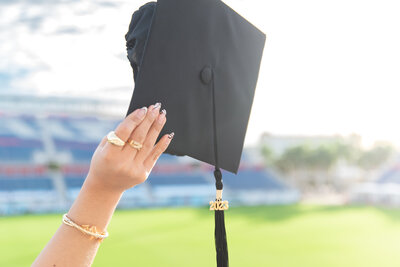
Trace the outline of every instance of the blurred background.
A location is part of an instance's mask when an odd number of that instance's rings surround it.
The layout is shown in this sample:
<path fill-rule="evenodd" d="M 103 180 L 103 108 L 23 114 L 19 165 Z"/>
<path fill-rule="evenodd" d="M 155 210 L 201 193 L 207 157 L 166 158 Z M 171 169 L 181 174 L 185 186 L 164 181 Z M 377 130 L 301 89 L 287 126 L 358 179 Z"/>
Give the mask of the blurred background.
<path fill-rule="evenodd" d="M 226 0 L 225 2 L 264 32 L 267 38 L 239 172 L 235 175 L 224 171 L 224 198 L 230 201 L 230 209 L 225 213 L 231 266 L 400 266 L 397 249 L 400 245 L 400 128 L 398 123 L 400 56 L 400 4 L 396 1 L 326 1 L 306 0 L 302 1 Z M 67 0 L 14 1 L 0 0 L 0 266 L 29 266 L 60 225 L 62 213 L 66 212 L 76 197 L 88 171 L 91 157 L 99 141 L 124 118 L 134 87 L 132 71 L 126 56 L 125 39 L 132 13 L 147 1 Z M 93 266 L 214 266 L 213 215 L 206 204 L 216 196 L 212 166 L 187 157 L 178 157 L 164 154 L 146 182 L 125 192 L 109 227 L 110 237 L 102 245 Z"/>

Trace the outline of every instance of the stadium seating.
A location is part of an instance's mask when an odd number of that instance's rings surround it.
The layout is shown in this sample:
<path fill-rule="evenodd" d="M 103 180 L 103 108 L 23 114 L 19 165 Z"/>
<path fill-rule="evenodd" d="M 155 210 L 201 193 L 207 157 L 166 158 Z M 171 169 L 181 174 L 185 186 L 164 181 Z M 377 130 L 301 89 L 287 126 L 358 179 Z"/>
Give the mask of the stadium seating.
<path fill-rule="evenodd" d="M 384 170 L 381 174 L 376 180 L 363 183 L 359 184 L 353 188 L 350 194 L 350 202 L 358 204 L 364 204 L 379 205 L 396 207 L 400 207 L 400 163 L 398 162 L 392 166 L 388 169 Z"/>
<path fill-rule="evenodd" d="M 78 188 L 79 189 L 83 185 L 85 178 L 84 176 L 80 176 L 76 177 L 67 176 L 64 178 L 67 189 L 74 189 Z"/>
<path fill-rule="evenodd" d="M 0 161 L 5 162 L 28 162 L 32 160 L 34 152 L 38 149 L 31 147 L 20 147 L 10 146 L 8 147 L 2 147 L 0 150 Z"/>
<path fill-rule="evenodd" d="M 166 163 L 176 163 L 178 162 L 178 158 L 175 156 L 167 154 L 163 154 L 159 159 L 158 162 L 159 164 Z"/>
<path fill-rule="evenodd" d="M 232 190 L 258 190 L 262 189 L 275 190 L 285 190 L 287 187 L 279 181 L 268 172 L 263 170 L 264 171 L 256 170 L 241 170 L 238 176 L 234 174 L 229 172 L 223 172 L 224 183 L 224 187 L 228 188 Z"/>
<path fill-rule="evenodd" d="M 383 175 L 376 181 L 379 183 L 391 183 L 400 184 L 400 166 L 396 166 L 394 167 L 383 173 Z"/>
<path fill-rule="evenodd" d="M 64 211 L 68 208 L 77 196 L 86 176 L 92 155 L 101 139 L 110 129 L 114 129 L 119 122 L 118 120 L 102 120 L 87 117 L 81 118 L 52 116 L 45 118 L 38 118 L 31 116 L 7 116 L 0 114 L 0 214 L 11 214 L 29 212 L 39 212 Z M 124 194 L 118 207 L 123 208 L 158 206 L 180 206 L 184 205 L 203 206 L 215 197 L 215 184 L 212 166 L 200 162 L 189 157 L 180 157 L 163 154 L 146 182 L 128 190 Z M 298 194 L 281 182 L 276 177 L 253 162 L 251 157 L 244 153 L 242 159 L 242 165 L 237 175 L 223 171 L 225 195 L 237 205 L 291 203 L 298 201 Z M 53 164 L 58 168 L 59 172 L 47 172 L 46 166 Z M 62 180 L 54 179 L 49 175 L 58 176 Z"/>
<path fill-rule="evenodd" d="M 68 142 L 63 141 L 59 140 L 55 140 L 55 145 L 58 151 L 67 152 L 71 154 L 73 161 L 78 162 L 86 161 L 90 161 L 91 158 L 98 144 L 96 143 L 81 143 L 72 141 Z"/>
<path fill-rule="evenodd" d="M 30 178 L 22 177 L 18 177 L 6 178 L 0 177 L 0 191 L 7 191 L 30 190 L 53 190 L 53 185 L 51 179 L 47 177 L 39 176 L 37 177 L 28 177 Z"/>
<path fill-rule="evenodd" d="M 180 173 L 174 173 L 172 174 L 164 174 L 150 175 L 150 176 L 147 182 L 152 186 L 154 187 L 163 186 L 188 185 L 192 186 L 199 185 L 206 185 L 211 183 L 209 181 L 205 179 L 204 174 L 194 174 Z"/>

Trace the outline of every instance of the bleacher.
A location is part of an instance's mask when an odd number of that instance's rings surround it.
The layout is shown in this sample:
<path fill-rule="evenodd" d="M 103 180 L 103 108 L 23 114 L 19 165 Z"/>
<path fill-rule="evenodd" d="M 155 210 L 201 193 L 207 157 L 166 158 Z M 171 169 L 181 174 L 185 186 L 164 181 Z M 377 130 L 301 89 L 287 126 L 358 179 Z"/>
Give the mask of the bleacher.
<path fill-rule="evenodd" d="M 400 207 L 400 161 L 392 166 L 385 170 L 378 176 L 376 180 L 360 184 L 355 187 L 352 191 L 350 195 L 350 201 L 354 203 L 361 204 L 380 205 L 387 206 Z"/>
<path fill-rule="evenodd" d="M 1 162 L 18 162 L 25 161 L 23 162 L 29 161 L 33 159 L 34 151 L 38 150 L 37 149 L 32 147 L 19 147 L 15 145 L 9 145 L 2 147 L 0 151 L 0 158 Z"/>
<path fill-rule="evenodd" d="M 67 176 L 64 178 L 67 189 L 80 189 L 84 183 L 85 177 L 81 175 L 79 176 Z"/>
<path fill-rule="evenodd" d="M 400 185 L 400 164 L 398 164 L 387 170 L 385 171 L 377 181 L 378 183 L 383 184 L 389 183 L 393 184 L 397 184 Z"/>
<path fill-rule="evenodd" d="M 21 191 L 25 190 L 30 191 L 45 190 L 43 191 L 54 190 L 52 182 L 50 178 L 45 176 L 33 176 L 27 177 L 23 176 L 13 177 L 12 178 L 7 176 L 5 177 L 0 176 L 0 191 Z"/>
<path fill-rule="evenodd" d="M 288 187 L 281 182 L 275 178 L 272 174 L 265 170 L 251 169 L 249 170 L 244 170 L 240 171 L 240 175 L 236 175 L 228 172 L 223 172 L 224 180 L 224 186 L 230 190 L 263 190 L 267 189 L 273 191 L 271 190 L 278 191 L 284 190 Z"/>
<path fill-rule="evenodd" d="M 90 117 L 86 118 L 61 117 L 51 116 L 38 118 L 33 116 L 9 116 L 0 114 L 0 214 L 63 211 L 69 207 L 77 196 L 87 174 L 91 157 L 99 142 L 110 129 L 114 129 L 119 122 L 118 120 L 102 120 Z M 179 157 L 163 154 L 146 182 L 126 191 L 121 199 L 119 207 L 124 208 L 159 206 L 180 206 L 184 205 L 199 206 L 206 206 L 215 196 L 215 183 L 211 166 L 188 157 Z M 292 203 L 297 201 L 298 193 L 277 179 L 276 176 L 262 168 L 244 153 L 238 176 L 223 170 L 224 188 L 224 196 L 237 205 Z"/>
<path fill-rule="evenodd" d="M 155 188 L 159 187 L 172 186 L 182 185 L 183 186 L 198 186 L 207 185 L 210 183 L 205 178 L 203 174 L 195 174 L 179 173 L 176 173 L 172 174 L 164 174 L 160 175 L 160 174 L 151 175 L 150 178 L 152 179 L 148 179 L 148 184 L 153 187 Z"/>

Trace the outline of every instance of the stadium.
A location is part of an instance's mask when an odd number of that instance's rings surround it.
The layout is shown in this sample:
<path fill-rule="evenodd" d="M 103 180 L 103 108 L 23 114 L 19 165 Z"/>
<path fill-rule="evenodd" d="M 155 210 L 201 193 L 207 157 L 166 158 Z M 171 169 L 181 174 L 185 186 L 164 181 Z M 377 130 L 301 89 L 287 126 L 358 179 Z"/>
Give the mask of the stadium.
<path fill-rule="evenodd" d="M 13 115 L 2 112 L 0 119 L 0 214 L 6 215 L 30 213 L 44 213 L 61 211 L 70 206 L 77 195 L 89 169 L 91 157 L 99 142 L 107 133 L 110 129 L 114 129 L 118 125 L 119 120 L 109 118 L 105 119 L 82 115 L 78 116 L 70 115 L 46 115 L 34 116 L 25 114 Z M 186 157 L 180 157 L 164 154 L 159 160 L 147 182 L 129 190 L 125 193 L 119 205 L 120 208 L 156 207 L 164 206 L 203 206 L 213 198 L 214 178 L 212 174 L 212 166 Z M 235 205 L 288 204 L 297 202 L 299 198 L 298 192 L 288 186 L 274 174 L 266 169 L 249 153 L 244 152 L 238 176 L 224 171 L 225 188 L 225 195 Z M 53 102 L 49 98 L 48 103 Z"/>
<path fill-rule="evenodd" d="M 79 262 L 90 257 L 81 246 L 91 242 L 87 235 L 104 238 L 105 234 L 86 224 L 92 223 L 110 234 L 98 248 L 92 267 L 134 266 L 186 266 L 201 267 L 216 266 L 216 259 L 221 251 L 225 229 L 231 267 L 377 267 L 400 267 L 400 162 L 399 158 L 400 132 L 397 128 L 400 46 L 396 25 L 400 25 L 398 2 L 358 1 L 335 2 L 293 1 L 192 0 L 164 0 L 159 3 L 181 3 L 180 8 L 171 9 L 185 17 L 191 9 L 195 13 L 173 27 L 169 26 L 176 16 L 164 16 L 162 27 L 148 35 L 150 41 L 130 35 L 132 13 L 147 1 L 70 0 L 0 1 L 0 267 L 28 267 L 45 252 L 52 262 L 48 266 L 58 267 L 67 261 Z M 85 193 L 92 156 L 101 139 L 124 120 L 134 87 L 158 91 L 152 97 L 168 109 L 169 123 L 175 118 L 167 100 L 159 96 L 176 88 L 193 90 L 174 106 L 187 107 L 199 115 L 193 122 L 199 122 L 211 109 L 211 105 L 204 110 L 193 104 L 200 100 L 210 104 L 207 91 L 224 100 L 219 105 L 226 120 L 215 117 L 215 99 L 213 105 L 215 138 L 216 121 L 243 127 L 245 120 L 236 120 L 246 113 L 247 131 L 238 174 L 223 170 L 223 200 L 229 200 L 229 210 L 210 212 L 211 201 L 217 202 L 214 166 L 186 156 L 161 155 L 146 181 L 125 191 L 113 207 L 107 204 L 110 197 L 108 187 L 91 187 L 89 201 L 80 201 Z M 67 214 L 80 205 L 81 229 L 66 222 L 63 214 Z M 146 80 L 155 86 L 140 86 L 136 62 L 147 71 Z M 213 8 L 199 9 L 189 5 L 197 2 L 219 4 L 220 12 Z M 93 221 L 102 213 L 108 213 L 109 224 L 100 225 Z M 147 50 L 147 64 L 142 65 L 135 48 Z M 258 61 L 262 53 L 260 68 L 248 68 L 246 62 Z M 58 252 L 47 250 L 58 236 Z M 249 83 L 258 85 L 254 95 L 246 90 Z M 171 33 L 156 43 L 157 33 Z M 175 86 L 187 79 L 194 85 Z M 117 172 L 110 176 L 120 178 L 119 168 L 109 168 Z M 180 131 L 170 127 L 176 134 L 172 142 L 178 140 Z M 228 13 L 232 19 L 218 23 Z M 214 67 L 229 61 L 227 65 L 214 71 Z M 240 29 L 252 29 L 245 35 L 240 34 Z M 229 137 L 241 132 L 232 128 Z M 218 80 L 224 69 L 230 73 Z M 162 62 L 152 69 L 150 62 Z M 203 55 L 205 46 L 213 51 Z M 263 52 L 259 42 L 266 40 Z M 206 25 L 212 33 L 201 30 Z M 225 101 L 234 96 L 237 102 Z M 230 29 L 237 33 L 227 37 Z M 104 224 L 106 215 L 97 223 Z M 168 81 L 173 76 L 179 81 Z M 186 29 L 189 25 L 198 30 Z"/>
<path fill-rule="evenodd" d="M 113 103 L 104 103 L 100 101 L 90 101 L 75 99 L 42 98 L 6 96 L 0 102 L 1 107 L 0 118 L 0 216 L 6 216 L 13 221 L 15 215 L 63 213 L 68 210 L 78 194 L 89 169 L 91 157 L 99 142 L 108 131 L 115 128 L 120 121 L 112 111 Z M 208 202 L 215 197 L 215 183 L 212 166 L 187 157 L 180 157 L 163 154 L 146 182 L 126 191 L 118 205 L 118 210 L 174 208 L 172 214 L 176 213 L 175 209 L 189 207 L 196 207 L 201 210 L 208 210 Z M 257 154 L 245 151 L 242 158 L 238 176 L 224 171 L 225 198 L 230 200 L 230 206 L 279 205 L 296 203 L 299 199 L 299 192 L 286 184 L 275 174 L 264 167 Z M 18 262 L 15 258 L 8 261 L 6 256 L 3 263 L 9 266 L 17 266 Z M 103 106 L 107 107 L 108 113 L 99 117 L 94 116 Z M 33 112 L 27 114 L 22 111 L 28 104 Z M 155 214 L 162 213 L 166 211 L 155 211 Z M 26 265 L 28 261 L 20 261 Z M 87 110 L 81 110 L 82 105 Z M 53 105 L 57 102 L 61 105 Z"/>
<path fill-rule="evenodd" d="M 100 139 L 121 120 L 112 112 L 114 103 L 68 99 L 24 97 L 9 97 L 1 100 L 0 132 L 0 234 L 3 238 L 0 247 L 3 255 L 0 259 L 0 266 L 26 266 L 30 264 L 60 225 L 60 214 L 66 212 L 79 192 L 89 168 L 91 157 Z M 400 218 L 399 211 L 383 211 L 380 216 L 374 208 L 362 207 L 333 207 L 298 205 L 301 196 L 299 191 L 286 184 L 280 176 L 264 165 L 253 148 L 245 148 L 239 171 L 236 175 L 224 171 L 224 197 L 230 201 L 230 208 L 226 215 L 227 230 L 231 254 L 231 262 L 237 266 L 319 266 L 321 262 L 325 266 L 376 266 L 377 262 L 383 266 L 398 266 L 395 258 L 389 265 L 386 260 L 399 242 L 395 237 L 400 231 L 381 217 Z M 207 205 L 214 196 L 214 179 L 211 166 L 188 157 L 180 157 L 163 154 L 146 182 L 125 192 L 109 229 L 113 236 L 103 244 L 93 266 L 130 266 L 134 262 L 144 266 L 214 266 L 212 225 L 213 217 Z M 379 235 L 391 235 L 386 246 L 367 245 L 361 240 L 372 239 L 379 240 Z M 96 117 L 97 109 L 105 106 L 111 108 L 107 115 Z M 361 256 L 369 250 L 376 250 L 375 256 L 368 260 Z M 336 260 L 337 250 L 332 250 L 331 246 L 338 246 L 345 257 Z M 33 111 L 29 115 L 20 111 L 28 104 Z M 17 243 L 24 246 L 23 251 L 14 249 Z M 312 249 L 314 242 L 320 249 Z M 351 230 L 353 235 L 342 235 Z M 310 242 L 309 236 L 315 236 L 314 241 Z M 290 257 L 284 256 L 288 253 L 296 253 Z M 182 253 L 186 256 L 171 257 Z M 160 257 L 151 257 L 156 252 Z M 84 113 L 81 109 L 82 105 L 86 108 Z M 193 257 L 200 259 L 193 263 Z M 17 230 L 19 237 L 14 236 Z M 346 224 L 338 224 L 341 220 Z M 58 100 L 60 105 L 54 105 Z M 138 251 L 132 254 L 130 250 Z"/>

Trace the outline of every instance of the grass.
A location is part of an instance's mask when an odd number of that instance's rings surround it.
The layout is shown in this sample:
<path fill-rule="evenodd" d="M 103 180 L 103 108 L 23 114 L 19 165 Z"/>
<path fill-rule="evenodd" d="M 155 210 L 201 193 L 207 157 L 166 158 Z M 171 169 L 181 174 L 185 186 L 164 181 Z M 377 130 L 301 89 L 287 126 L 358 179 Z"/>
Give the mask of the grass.
<path fill-rule="evenodd" d="M 381 266 L 388 267 L 400 266 L 400 210 L 388 210 L 370 207 L 340 207 L 306 206 L 295 206 L 249 207 L 231 208 L 226 214 L 226 220 L 230 263 L 231 267 L 239 266 L 308 267 L 320 266 L 329 267 Z M 182 208 L 184 209 L 161 209 L 117 211 L 109 227 L 110 237 L 102 243 L 93 267 L 132 266 L 202 266 L 215 266 L 215 259 L 213 233 L 213 213 L 204 208 L 200 209 Z M 0 218 L 0 266 L 10 267 L 29 266 L 56 230 L 61 222 L 61 215 L 32 215 Z"/>

